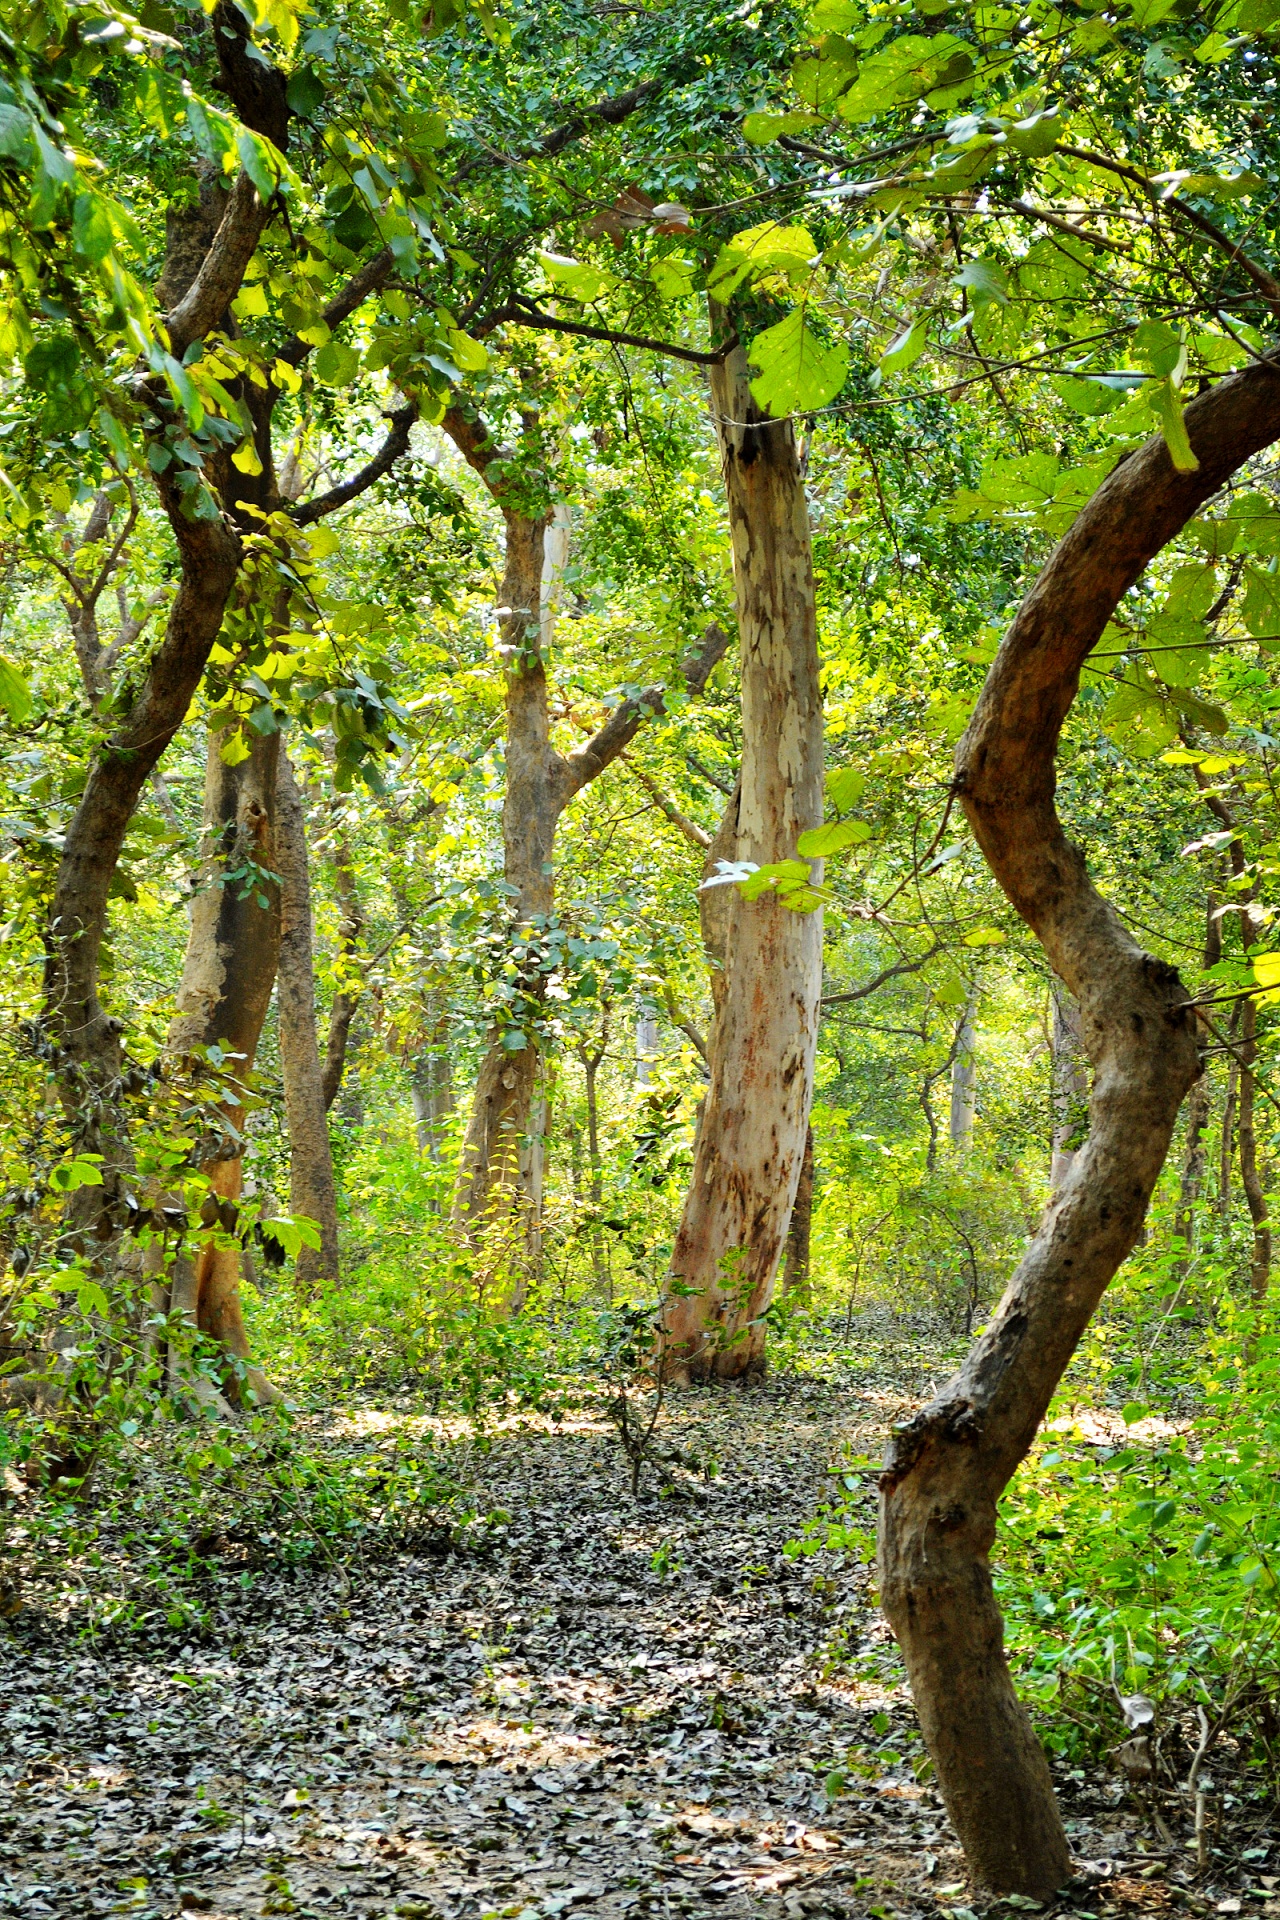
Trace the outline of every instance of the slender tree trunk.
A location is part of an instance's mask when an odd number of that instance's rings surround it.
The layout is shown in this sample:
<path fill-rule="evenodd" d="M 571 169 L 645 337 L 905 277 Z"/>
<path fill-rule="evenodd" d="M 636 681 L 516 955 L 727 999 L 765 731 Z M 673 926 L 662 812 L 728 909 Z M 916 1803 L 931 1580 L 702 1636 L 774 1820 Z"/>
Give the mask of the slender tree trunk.
<path fill-rule="evenodd" d="M 284 745 L 278 755 L 277 782 L 276 855 L 281 882 L 278 981 L 279 1041 L 290 1153 L 291 1211 L 315 1220 L 321 1230 L 321 1248 L 301 1247 L 297 1258 L 294 1282 L 306 1294 L 338 1279 L 338 1229 L 336 1189 L 317 1036 L 311 893 L 305 816 L 302 798 Z"/>
<path fill-rule="evenodd" d="M 1175 1234 L 1183 1240 L 1184 1251 L 1177 1264 L 1178 1279 L 1185 1279 L 1190 1269 L 1196 1232 L 1197 1211 L 1204 1182 L 1206 1159 L 1204 1136 L 1210 1113 L 1210 1080 L 1207 1068 L 1192 1087 L 1187 1104 L 1187 1121 L 1184 1155 L 1175 1220 Z M 1217 914 L 1218 899 L 1210 893 L 1207 904 L 1203 967 L 1207 969 L 1217 964 L 1222 954 L 1221 921 Z"/>
<path fill-rule="evenodd" d="M 411 1090 L 418 1152 L 438 1164 L 443 1156 L 446 1123 L 455 1109 L 447 1016 L 435 989 L 428 991 L 424 1012 L 424 1037 L 415 1054 Z"/>
<path fill-rule="evenodd" d="M 1057 1193 L 1067 1178 L 1075 1159 L 1085 1115 L 1089 1088 L 1086 1056 L 1082 1044 L 1079 1006 L 1061 982 L 1055 979 L 1051 982 L 1052 1021 L 1051 1071 L 1052 1075 L 1051 1103 L 1053 1120 L 1050 1177 L 1050 1192 Z"/>
<path fill-rule="evenodd" d="M 185 965 L 167 1043 L 172 1054 L 191 1055 L 198 1049 L 217 1047 L 226 1063 L 227 1078 L 220 1102 L 221 1132 L 207 1136 L 200 1151 L 215 1196 L 229 1204 L 222 1230 L 207 1236 L 175 1266 L 172 1305 L 181 1307 L 198 1330 L 221 1344 L 232 1358 L 248 1364 L 249 1348 L 239 1295 L 240 1247 L 225 1230 L 242 1192 L 245 1104 L 257 1046 L 276 979 L 281 930 L 276 821 L 279 733 L 251 737 L 249 757 L 232 767 L 223 763 L 221 735 L 210 734 L 207 754 L 202 884 L 192 908 Z M 259 1368 L 249 1366 L 246 1380 L 259 1402 L 278 1398 Z"/>
<path fill-rule="evenodd" d="M 1050 963 L 1080 1004 L 1083 1046 L 1094 1068 L 1089 1131 L 989 1323 L 958 1374 L 891 1438 L 881 1483 L 880 1588 L 886 1613 L 902 1648 L 920 1721 L 948 1808 L 976 1881 L 994 1891 L 1044 1898 L 1067 1880 L 1071 1861 L 1045 1758 L 1011 1683 L 989 1563 L 999 1497 L 1034 1439 L 1050 1399 L 1108 1283 L 1138 1238 L 1184 1096 L 1200 1073 L 1196 1020 L 1175 969 L 1143 952 L 1089 879 L 1083 857 L 1065 838 L 1054 807 L 1057 743 L 1085 661 L 1117 604 L 1158 552 L 1248 457 L 1280 435 L 1280 379 L 1260 364 L 1221 382 L 1186 407 L 1186 427 L 1199 464 L 1192 473 L 1177 472 L 1160 437 L 1124 458 L 1080 513 L 1024 601 L 1000 648 L 957 756 L 956 786 L 978 843 L 1005 893 L 1042 942 Z"/>
<path fill-rule="evenodd" d="M 518 929 L 528 929 L 535 918 L 544 925 L 554 911 L 553 855 L 555 830 L 565 799 L 558 761 L 550 746 L 546 670 L 538 643 L 546 519 L 506 513 L 507 550 L 503 584 L 503 641 L 506 652 L 506 788 L 503 813 L 504 869 Z M 464 1144 L 455 1218 L 469 1232 L 475 1232 L 522 1204 L 521 1151 L 532 1109 L 539 1057 L 537 1030 L 545 989 L 545 979 L 535 964 L 517 981 L 518 1002 L 512 1024 L 494 1036 L 482 1063 Z"/>
<path fill-rule="evenodd" d="M 711 1077 L 689 1189 L 674 1249 L 663 1324 L 664 1363 L 676 1378 L 734 1377 L 759 1373 L 765 1364 L 763 1315 L 770 1302 L 800 1173 L 811 1097 L 821 984 L 822 914 L 794 914 L 768 895 L 752 903 L 734 899 L 728 921 L 723 988 L 711 1049 Z M 741 652 L 743 748 L 734 858 L 764 864 L 795 857 L 797 837 L 821 821 L 823 740 L 815 600 L 806 498 L 790 421 L 772 421 L 751 396 L 746 351 L 737 349 L 710 375 L 728 498 Z"/>
<path fill-rule="evenodd" d="M 970 1146 L 976 1114 L 975 1082 L 976 1078 L 976 1033 L 975 1029 L 976 989 L 971 989 L 965 1007 L 951 1073 L 949 1136 L 952 1147 L 961 1154 Z"/>
<path fill-rule="evenodd" d="M 811 1296 L 811 1235 L 815 1169 L 813 1131 L 810 1124 L 806 1129 L 804 1148 L 799 1177 L 787 1235 L 784 1269 L 784 1295 L 807 1303 Z"/>
<path fill-rule="evenodd" d="M 590 1234 L 593 1274 L 597 1291 L 601 1298 L 612 1301 L 612 1281 L 601 1222 L 603 1209 L 603 1169 L 599 1131 L 598 1076 L 608 1045 L 608 1006 L 603 1012 L 600 1045 L 589 1052 L 583 1043 L 579 1050 L 584 1069 L 591 1218 Z"/>
<path fill-rule="evenodd" d="M 1238 1060 L 1233 1052 L 1229 1057 L 1219 1154 L 1218 1210 L 1220 1220 L 1225 1225 L 1229 1223 L 1232 1206 L 1232 1170 L 1235 1154 L 1236 1132 L 1236 1116 L 1240 1072 Z M 1238 1033 L 1239 1007 L 1238 1005 L 1228 1031 L 1230 1040 L 1234 1042 Z"/>
<path fill-rule="evenodd" d="M 340 908 L 339 946 L 348 974 L 354 972 L 358 965 L 357 959 L 364 932 L 364 922 L 351 846 L 345 831 L 337 831 L 334 840 L 332 861 Z M 322 1091 L 326 1112 L 331 1109 L 341 1086 L 346 1066 L 352 1024 L 362 991 L 360 984 L 344 985 L 338 989 L 331 1005 L 322 1075 Z"/>
<path fill-rule="evenodd" d="M 1265 1300 L 1268 1292 L 1272 1245 L 1268 1206 L 1259 1174 L 1254 1119 L 1257 1048 L 1257 1002 L 1251 998 L 1244 1001 L 1241 1022 L 1241 1050 L 1238 1139 L 1241 1180 L 1253 1227 L 1254 1244 L 1250 1275 L 1251 1299 L 1260 1306 Z"/>

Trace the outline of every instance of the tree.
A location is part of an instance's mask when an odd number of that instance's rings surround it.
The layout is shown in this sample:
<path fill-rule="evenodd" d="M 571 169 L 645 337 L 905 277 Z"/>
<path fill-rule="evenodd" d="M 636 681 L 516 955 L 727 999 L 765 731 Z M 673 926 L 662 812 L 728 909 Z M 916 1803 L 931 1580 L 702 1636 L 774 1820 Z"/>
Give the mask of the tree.
<path fill-rule="evenodd" d="M 739 875 L 745 862 L 759 869 L 757 898 L 732 901 L 719 1002 L 711 1039 L 710 1084 L 698 1135 L 693 1172 L 673 1255 L 662 1326 L 663 1366 L 688 1378 L 749 1376 L 763 1365 L 764 1325 L 802 1167 L 811 1093 L 821 979 L 821 912 L 793 910 L 811 904 L 809 866 L 794 857 L 820 823 L 822 808 L 822 714 L 807 507 L 791 423 L 773 420 L 753 395 L 745 352 L 737 347 L 710 376 L 729 503 L 741 652 L 743 757 L 729 865 Z M 778 879 L 791 882 L 789 900 L 776 894 Z M 723 886 L 723 873 L 703 884 Z"/>
<path fill-rule="evenodd" d="M 1175 970 L 1145 954 L 1088 877 L 1083 856 L 1065 837 L 1053 803 L 1058 739 L 1085 661 L 1119 602 L 1148 564 L 1249 457 L 1280 436 L 1280 381 L 1264 362 L 1191 401 L 1185 419 L 1196 468 L 1179 472 L 1160 436 L 1121 463 L 1082 511 L 1027 596 L 1004 640 L 957 756 L 957 788 L 975 836 L 1002 887 L 1081 1006 L 1082 1042 L 1094 1069 L 1089 1135 L 1038 1227 L 993 1319 L 956 1376 L 892 1439 L 882 1479 L 880 1573 L 883 1604 L 904 1653 L 917 1711 L 965 1854 L 982 1885 L 1039 1897 L 1063 1883 L 1070 1859 L 1044 1755 L 1009 1679 L 989 1565 L 999 1496 L 1029 1448 L 1058 1381 L 1108 1284 L 1136 1240 L 1185 1095 L 1200 1073 L 1195 1014 Z"/>

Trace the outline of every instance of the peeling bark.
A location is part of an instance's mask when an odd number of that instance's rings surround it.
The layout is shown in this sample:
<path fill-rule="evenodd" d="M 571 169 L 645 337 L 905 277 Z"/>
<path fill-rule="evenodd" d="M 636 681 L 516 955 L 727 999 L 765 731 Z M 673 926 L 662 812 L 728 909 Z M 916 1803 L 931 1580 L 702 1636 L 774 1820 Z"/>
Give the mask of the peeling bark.
<path fill-rule="evenodd" d="M 992 1317 L 957 1375 L 892 1437 L 881 1482 L 879 1575 L 883 1604 L 904 1654 L 916 1707 L 947 1805 L 976 1881 L 997 1892 L 1045 1897 L 1068 1879 L 1069 1852 L 1044 1755 L 1011 1683 L 989 1565 L 998 1498 L 1030 1446 L 1058 1382 L 1110 1280 L 1138 1238 L 1183 1098 L 1200 1073 L 1196 1023 L 1176 970 L 1146 954 L 1090 881 L 1082 854 L 1066 840 L 1054 806 L 1057 742 L 1085 661 L 1118 603 L 1150 561 L 1246 459 L 1280 435 L 1280 376 L 1265 362 L 1224 380 L 1188 404 L 1185 424 L 1200 465 L 1193 473 L 1177 473 L 1159 437 L 1124 458 L 1079 515 L 1028 594 L 1003 641 L 956 756 L 956 789 L 994 876 L 1080 1004 L 1083 1045 L 1094 1070 L 1089 1131 Z"/>
<path fill-rule="evenodd" d="M 811 1097 L 821 982 L 822 915 L 790 913 L 769 896 L 748 904 L 730 887 L 725 892 L 725 948 L 711 1053 L 710 1084 L 696 1146 L 692 1176 L 674 1248 L 663 1316 L 663 1365 L 673 1378 L 739 1377 L 764 1369 L 764 1314 L 771 1300 L 800 1173 Z M 795 856 L 797 836 L 821 822 L 823 745 L 816 616 L 807 506 L 791 422 L 770 420 L 751 397 L 746 353 L 738 348 L 710 375 L 728 498 L 741 648 L 743 755 L 731 852 L 715 856 L 766 864 Z"/>

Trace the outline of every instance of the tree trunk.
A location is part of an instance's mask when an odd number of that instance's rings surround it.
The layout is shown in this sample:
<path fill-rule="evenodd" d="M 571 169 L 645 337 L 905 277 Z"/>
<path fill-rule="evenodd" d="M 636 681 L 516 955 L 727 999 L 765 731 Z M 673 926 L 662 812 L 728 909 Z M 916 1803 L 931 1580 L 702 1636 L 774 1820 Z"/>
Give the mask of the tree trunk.
<path fill-rule="evenodd" d="M 340 951 L 349 971 L 355 969 L 364 926 L 351 845 L 345 833 L 340 830 L 335 835 L 333 850 L 334 875 L 341 911 L 339 934 Z M 331 1006 L 322 1076 L 322 1091 L 326 1113 L 331 1109 L 341 1086 L 346 1066 L 352 1022 L 361 996 L 361 987 L 357 984 L 338 988 Z"/>
<path fill-rule="evenodd" d="M 609 1032 L 609 1009 L 607 1004 L 603 1007 L 600 1045 L 592 1051 L 580 1042 L 579 1053 L 584 1069 L 591 1217 L 590 1235 L 593 1275 L 598 1296 L 612 1303 L 612 1276 L 602 1230 L 603 1196 L 603 1168 L 599 1134 L 598 1073 L 607 1051 Z"/>
<path fill-rule="evenodd" d="M 811 1233 L 815 1167 L 812 1125 L 806 1127 L 805 1141 L 799 1177 L 787 1235 L 784 1271 L 784 1295 L 807 1303 L 811 1296 Z"/>
<path fill-rule="evenodd" d="M 663 1322 L 664 1363 L 675 1378 L 738 1377 L 764 1370 L 764 1325 L 800 1175 L 811 1096 L 821 981 L 822 914 L 792 914 L 769 895 L 749 904 L 737 896 L 730 902 L 721 997 L 711 1048 L 711 1075 L 689 1189 L 674 1249 Z M 712 402 L 719 422 L 732 541 L 741 649 L 743 752 L 734 849 L 729 857 L 764 864 L 795 857 L 797 836 L 820 823 L 822 810 L 822 714 L 807 504 L 790 421 L 771 421 L 751 399 L 746 353 L 738 348 L 711 375 Z"/>
<path fill-rule="evenodd" d="M 1052 1022 L 1051 1069 L 1052 1143 L 1051 1147 L 1050 1190 L 1057 1194 L 1072 1168 L 1078 1146 L 1078 1137 L 1087 1107 L 1089 1089 L 1087 1063 L 1082 1044 L 1079 1007 L 1062 983 L 1056 979 L 1051 982 Z"/>
<path fill-rule="evenodd" d="M 502 586 L 504 656 L 506 660 L 506 787 L 503 812 L 504 876 L 510 888 L 518 938 L 537 917 L 544 925 L 554 910 L 553 854 L 555 829 L 565 800 L 558 758 L 550 747 L 546 671 L 538 643 L 540 590 L 547 520 L 506 512 L 506 561 Z M 511 1024 L 494 1035 L 481 1066 L 464 1144 L 455 1219 L 471 1235 L 522 1205 L 521 1147 L 529 1125 L 538 1068 L 538 1027 L 546 981 L 537 966 L 521 969 Z"/>
<path fill-rule="evenodd" d="M 1264 1304 L 1268 1291 L 1271 1256 L 1271 1232 L 1268 1207 L 1258 1168 L 1254 1115 L 1257 1048 L 1257 1002 L 1250 998 L 1243 1002 L 1241 1026 L 1241 1050 L 1238 1137 L 1241 1180 L 1253 1227 L 1254 1244 L 1250 1275 L 1250 1294 L 1255 1304 Z"/>
<path fill-rule="evenodd" d="M 1111 1278 L 1137 1240 L 1185 1093 L 1200 1073 L 1195 1019 L 1175 969 L 1143 952 L 1089 879 L 1082 855 L 1064 836 L 1054 805 L 1057 743 L 1085 661 L 1118 603 L 1151 560 L 1244 460 L 1280 434 L 1280 380 L 1264 363 L 1218 383 L 1186 407 L 1186 426 L 1199 463 L 1194 473 L 1177 472 L 1160 437 L 1123 458 L 1057 547 L 1006 634 L 957 755 L 956 785 L 976 838 L 1005 894 L 1042 942 L 1051 965 L 1080 1003 L 1083 1045 L 1094 1069 L 1089 1131 L 993 1315 L 958 1374 L 890 1442 L 881 1483 L 880 1588 L 886 1613 L 903 1650 L 915 1703 L 943 1793 L 976 1881 L 993 1891 L 1045 1898 L 1069 1877 L 1069 1853 L 1045 1758 L 1011 1684 L 989 1566 L 999 1497 L 1033 1440 L 1052 1394 Z"/>
<path fill-rule="evenodd" d="M 1196 1233 L 1196 1216 L 1204 1181 L 1206 1158 L 1204 1135 L 1210 1112 L 1210 1080 L 1207 1068 L 1192 1087 L 1187 1104 L 1187 1127 L 1174 1232 L 1184 1242 L 1184 1250 L 1177 1263 L 1177 1278 L 1184 1281 L 1190 1269 Z M 1207 970 L 1220 962 L 1222 951 L 1221 921 L 1217 913 L 1218 899 L 1210 893 L 1207 904 L 1203 967 Z"/>
<path fill-rule="evenodd" d="M 493 1036 L 480 1070 L 464 1144 L 454 1221 L 469 1238 L 498 1223 L 509 1239 L 511 1215 L 528 1211 L 529 1195 L 520 1168 L 538 1076 L 539 1036 L 546 982 L 535 949 L 555 910 L 554 841 L 559 818 L 573 797 L 622 753 L 646 721 L 665 712 L 662 687 L 653 687 L 623 700 L 586 745 L 563 756 L 551 744 L 544 640 L 552 629 L 543 619 L 542 592 L 544 577 L 557 584 L 567 545 L 547 557 L 548 526 L 568 540 L 565 514 L 531 517 L 526 510 L 528 486 L 512 482 L 509 461 L 481 421 L 451 408 L 442 424 L 503 511 L 506 535 L 501 622 L 501 652 L 505 662 L 506 782 L 503 816 L 504 874 L 511 893 L 514 938 L 521 955 L 506 1023 Z M 682 663 L 689 694 L 699 694 L 727 646 L 727 636 L 713 622 L 705 632 L 701 652 Z"/>
<path fill-rule="evenodd" d="M 1218 1213 L 1223 1226 L 1229 1224 L 1232 1206 L 1232 1169 L 1235 1153 L 1236 1115 L 1240 1071 L 1238 1059 L 1233 1051 L 1228 1060 L 1228 1073 L 1224 1104 L 1219 1156 Z M 1236 1007 L 1228 1031 L 1228 1039 L 1234 1043 L 1238 1032 L 1239 1020 L 1239 1005 Z"/>
<path fill-rule="evenodd" d="M 277 988 L 280 1051 L 290 1155 L 291 1211 L 315 1220 L 321 1231 L 321 1248 L 301 1247 L 296 1261 L 295 1284 L 307 1294 L 338 1280 L 338 1229 L 336 1189 L 317 1037 L 311 893 L 305 816 L 302 799 L 287 752 L 280 746 L 277 771 L 276 855 L 280 877 L 280 939 Z"/>
<path fill-rule="evenodd" d="M 427 993 L 424 1014 L 424 1036 L 415 1054 L 411 1084 L 411 1098 L 415 1119 L 415 1135 L 419 1153 L 438 1165 L 443 1156 L 446 1123 L 455 1109 L 447 1015 L 434 988 Z"/>
<path fill-rule="evenodd" d="M 245 1102 L 257 1047 L 276 977 L 282 928 L 275 831 L 280 734 L 251 735 L 249 756 L 234 767 L 224 764 L 219 734 L 210 734 L 207 753 L 201 887 L 193 904 L 184 970 L 168 1038 L 169 1051 L 181 1055 L 216 1046 L 223 1056 L 226 1081 L 220 1100 L 222 1131 L 201 1142 L 200 1153 L 216 1196 L 237 1207 L 242 1191 Z M 173 1305 L 181 1305 L 199 1331 L 220 1343 L 233 1359 L 248 1364 L 249 1350 L 239 1295 L 240 1247 L 224 1231 L 207 1236 L 173 1274 Z M 246 1379 L 255 1398 L 265 1402 L 279 1397 L 258 1368 L 249 1366 Z"/>
<path fill-rule="evenodd" d="M 970 1146 L 976 1114 L 975 1084 L 976 1074 L 976 1040 L 975 1027 L 976 989 L 972 989 L 966 1002 L 951 1073 L 949 1136 L 952 1147 L 961 1154 Z"/>

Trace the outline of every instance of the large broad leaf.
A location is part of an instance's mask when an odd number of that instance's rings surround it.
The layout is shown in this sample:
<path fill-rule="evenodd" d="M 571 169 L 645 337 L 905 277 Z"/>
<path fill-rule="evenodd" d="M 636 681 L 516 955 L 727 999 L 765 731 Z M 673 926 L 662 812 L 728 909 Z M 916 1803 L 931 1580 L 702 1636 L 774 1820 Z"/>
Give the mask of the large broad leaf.
<path fill-rule="evenodd" d="M 722 303 L 746 280 L 756 280 L 774 272 L 799 273 L 809 269 L 820 251 L 806 228 L 770 222 L 737 234 L 722 246 L 707 282 L 707 293 Z"/>
<path fill-rule="evenodd" d="M 0 705 L 15 724 L 20 725 L 25 721 L 31 710 L 32 701 L 29 687 L 25 678 L 17 668 L 7 661 L 0 659 Z"/>
<path fill-rule="evenodd" d="M 1185 424 L 1181 399 L 1177 388 L 1171 377 L 1160 381 L 1147 395 L 1147 403 L 1159 419 L 1162 434 L 1174 468 L 1181 473 L 1198 471 L 1199 462 L 1191 446 Z"/>
<path fill-rule="evenodd" d="M 619 284 L 616 276 L 600 268 L 558 255 L 540 252 L 537 258 L 548 278 L 555 287 L 581 300 L 591 301 L 601 298 Z"/>
<path fill-rule="evenodd" d="M 863 843 L 872 837 L 872 829 L 868 824 L 858 821 L 847 821 L 838 823 L 830 823 L 802 833 L 797 840 L 797 851 L 803 858 L 812 859 L 824 858 L 849 846 Z"/>
<path fill-rule="evenodd" d="M 760 111 L 746 115 L 742 129 L 745 140 L 754 145 L 765 145 L 784 137 L 791 136 L 823 123 L 823 115 L 802 110 L 782 113 Z"/>
<path fill-rule="evenodd" d="M 776 417 L 823 406 L 839 392 L 848 373 L 849 355 L 846 347 L 826 343 L 809 327 L 802 309 L 796 308 L 782 321 L 755 338 L 748 349 L 749 360 L 759 370 L 750 387 L 756 403 Z"/>

